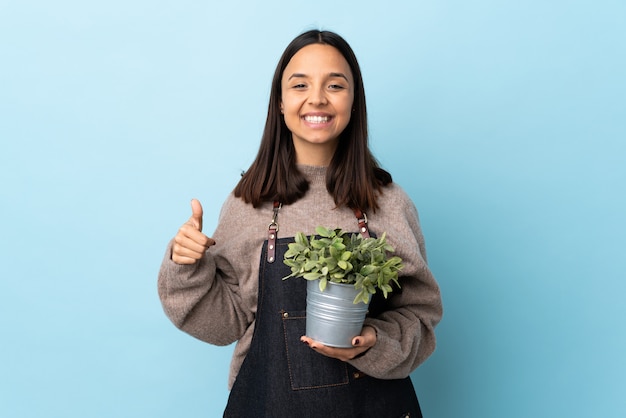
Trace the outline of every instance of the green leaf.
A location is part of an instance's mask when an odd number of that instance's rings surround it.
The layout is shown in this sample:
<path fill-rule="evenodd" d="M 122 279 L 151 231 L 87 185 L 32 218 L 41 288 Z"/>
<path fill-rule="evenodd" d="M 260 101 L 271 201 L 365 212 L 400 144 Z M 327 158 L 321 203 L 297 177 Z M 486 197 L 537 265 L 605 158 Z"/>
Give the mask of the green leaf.
<path fill-rule="evenodd" d="M 322 240 L 312 239 L 311 241 L 311 245 L 312 249 L 317 250 L 321 249 L 325 249 L 328 245 L 327 243 Z"/>
<path fill-rule="evenodd" d="M 322 278 L 322 274 L 318 272 L 311 272 L 303 275 L 303 277 L 307 280 L 315 280 L 320 278 L 321 276 Z"/>
<path fill-rule="evenodd" d="M 330 237 L 331 233 L 331 231 L 324 227 L 320 226 L 319 226 L 315 228 L 316 233 L 322 237 Z"/>
<path fill-rule="evenodd" d="M 365 276 L 367 276 L 371 274 L 376 271 L 376 267 L 375 267 L 372 265 L 366 265 L 361 268 L 360 273 L 361 274 Z"/>
<path fill-rule="evenodd" d="M 305 234 L 301 232 L 297 232 L 295 236 L 295 243 L 300 245 L 304 247 L 308 247 L 309 245 L 308 239 L 307 238 Z"/>

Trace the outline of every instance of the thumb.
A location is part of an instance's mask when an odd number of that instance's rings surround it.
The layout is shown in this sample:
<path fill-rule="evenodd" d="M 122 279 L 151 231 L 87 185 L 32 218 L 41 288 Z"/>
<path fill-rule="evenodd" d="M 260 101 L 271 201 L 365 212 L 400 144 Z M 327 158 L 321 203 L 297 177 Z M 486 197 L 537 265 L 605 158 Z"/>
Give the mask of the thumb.
<path fill-rule="evenodd" d="M 192 199 L 191 203 L 192 215 L 189 222 L 200 231 L 202 231 L 202 227 L 203 209 L 201 203 L 196 199 Z"/>

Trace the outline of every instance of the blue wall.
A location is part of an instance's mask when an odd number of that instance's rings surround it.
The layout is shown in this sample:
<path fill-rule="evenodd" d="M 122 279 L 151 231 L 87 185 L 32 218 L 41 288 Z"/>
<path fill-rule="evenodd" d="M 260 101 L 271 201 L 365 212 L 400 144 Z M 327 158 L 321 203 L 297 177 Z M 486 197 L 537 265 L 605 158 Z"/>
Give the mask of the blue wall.
<path fill-rule="evenodd" d="M 196 197 L 204 201 L 206 231 L 213 230 L 222 201 L 254 157 L 263 125 L 271 76 L 284 46 L 301 31 L 315 26 L 340 32 L 352 43 L 363 68 L 369 106 L 373 149 L 418 205 L 427 240 L 430 264 L 441 284 L 446 312 L 438 331 L 439 349 L 413 376 L 426 416 L 447 418 L 622 417 L 626 415 L 625 254 L 626 114 L 626 7 L 624 1 L 459 1 L 319 2 L 302 6 L 289 2 L 112 1 L 107 2 L 0 0 L 0 261 L 3 265 L 0 283 L 0 417 L 126 417 L 219 416 L 227 398 L 226 377 L 232 347 L 211 347 L 176 330 L 163 315 L 156 293 L 156 274 L 166 243 L 189 214 L 189 198 Z"/>

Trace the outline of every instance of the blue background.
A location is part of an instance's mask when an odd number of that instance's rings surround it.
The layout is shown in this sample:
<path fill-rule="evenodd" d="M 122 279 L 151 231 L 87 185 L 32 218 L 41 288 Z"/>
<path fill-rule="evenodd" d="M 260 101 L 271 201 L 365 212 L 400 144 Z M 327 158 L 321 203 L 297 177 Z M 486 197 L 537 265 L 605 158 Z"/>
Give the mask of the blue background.
<path fill-rule="evenodd" d="M 430 264 L 441 285 L 446 311 L 438 332 L 438 350 L 413 376 L 426 417 L 626 417 L 625 249 L 626 117 L 626 4 L 622 0 L 568 1 L 460 1 L 258 2 L 138 1 L 0 0 L 0 264 L 0 417 L 123 417 L 220 416 L 227 398 L 227 373 L 232 347 L 211 347 L 175 329 L 163 315 L 156 292 L 156 275 L 167 242 L 190 214 L 189 199 L 197 196 L 205 205 L 205 231 L 213 231 L 221 203 L 255 156 L 264 122 L 271 77 L 281 52 L 292 38 L 309 28 L 331 29 L 343 35 L 354 48 L 362 66 L 368 99 L 372 147 L 381 162 L 410 194 L 419 209 L 428 247 Z"/>

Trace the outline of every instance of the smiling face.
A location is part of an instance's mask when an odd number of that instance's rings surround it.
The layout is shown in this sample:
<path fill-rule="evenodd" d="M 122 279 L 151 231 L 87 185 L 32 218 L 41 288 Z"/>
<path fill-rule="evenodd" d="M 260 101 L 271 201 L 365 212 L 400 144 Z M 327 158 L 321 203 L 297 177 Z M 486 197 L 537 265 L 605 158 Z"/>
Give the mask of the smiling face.
<path fill-rule="evenodd" d="M 322 44 L 311 44 L 300 49 L 291 59 L 283 72 L 281 84 L 282 90 L 281 110 L 286 124 L 292 135 L 298 163 L 325 166 L 329 164 L 336 149 L 340 134 L 344 131 L 350 120 L 354 98 L 354 83 L 352 73 L 346 60 L 336 48 Z"/>

